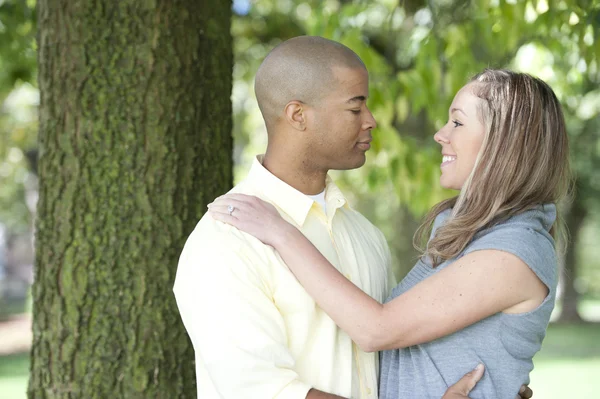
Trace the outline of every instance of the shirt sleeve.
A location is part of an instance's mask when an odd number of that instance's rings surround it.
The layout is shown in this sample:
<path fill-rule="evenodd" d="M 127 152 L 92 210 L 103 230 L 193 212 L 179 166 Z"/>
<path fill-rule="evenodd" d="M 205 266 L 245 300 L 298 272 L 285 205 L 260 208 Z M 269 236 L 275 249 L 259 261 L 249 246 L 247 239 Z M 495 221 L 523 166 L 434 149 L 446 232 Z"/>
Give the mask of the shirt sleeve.
<path fill-rule="evenodd" d="M 480 250 L 498 250 L 510 253 L 521 259 L 538 277 L 548 288 L 551 292 L 555 292 L 557 281 L 557 261 L 554 241 L 547 231 L 541 228 L 535 218 L 523 218 L 517 222 L 510 221 L 497 225 L 478 235 L 466 248 L 463 255 Z"/>
<path fill-rule="evenodd" d="M 287 345 L 287 333 L 283 319 L 271 298 L 266 277 L 260 274 L 264 267 L 256 264 L 257 260 L 251 259 L 241 251 L 219 245 L 186 245 L 180 259 L 174 289 L 175 296 L 182 319 L 195 349 L 197 361 L 201 361 L 213 385 L 223 399 L 255 398 L 304 399 L 311 387 L 300 380 L 293 368 L 295 360 Z"/>

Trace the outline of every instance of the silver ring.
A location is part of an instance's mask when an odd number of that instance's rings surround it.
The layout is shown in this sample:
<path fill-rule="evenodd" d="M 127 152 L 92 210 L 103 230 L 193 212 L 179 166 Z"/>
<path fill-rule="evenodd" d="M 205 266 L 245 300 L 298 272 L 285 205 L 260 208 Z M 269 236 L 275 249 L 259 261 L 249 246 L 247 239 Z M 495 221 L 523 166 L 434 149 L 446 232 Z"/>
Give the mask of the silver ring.
<path fill-rule="evenodd" d="M 233 211 L 237 208 L 233 207 L 235 206 L 229 205 L 227 209 L 229 216 L 232 216 Z"/>

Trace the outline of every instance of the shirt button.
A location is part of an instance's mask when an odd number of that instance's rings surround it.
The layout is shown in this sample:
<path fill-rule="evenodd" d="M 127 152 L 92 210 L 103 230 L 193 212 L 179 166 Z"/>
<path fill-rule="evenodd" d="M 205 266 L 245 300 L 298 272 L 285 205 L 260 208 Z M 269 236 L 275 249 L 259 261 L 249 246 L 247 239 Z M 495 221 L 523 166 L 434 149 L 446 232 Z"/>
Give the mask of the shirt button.
<path fill-rule="evenodd" d="M 347 272 L 344 276 L 349 280 L 351 280 L 351 275 L 348 273 Z"/>
<path fill-rule="evenodd" d="M 372 392 L 370 388 L 367 388 L 367 394 L 370 395 L 372 394 Z"/>

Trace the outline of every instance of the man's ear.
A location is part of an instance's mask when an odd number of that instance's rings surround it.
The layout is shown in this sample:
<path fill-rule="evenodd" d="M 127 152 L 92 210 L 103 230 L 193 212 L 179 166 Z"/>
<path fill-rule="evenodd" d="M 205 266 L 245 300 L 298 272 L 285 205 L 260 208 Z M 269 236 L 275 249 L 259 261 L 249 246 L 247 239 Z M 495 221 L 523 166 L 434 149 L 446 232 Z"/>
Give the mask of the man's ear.
<path fill-rule="evenodd" d="M 306 130 L 306 104 L 296 100 L 293 100 L 286 104 L 284 111 L 285 117 L 288 123 L 293 127 L 298 130 L 302 131 Z"/>

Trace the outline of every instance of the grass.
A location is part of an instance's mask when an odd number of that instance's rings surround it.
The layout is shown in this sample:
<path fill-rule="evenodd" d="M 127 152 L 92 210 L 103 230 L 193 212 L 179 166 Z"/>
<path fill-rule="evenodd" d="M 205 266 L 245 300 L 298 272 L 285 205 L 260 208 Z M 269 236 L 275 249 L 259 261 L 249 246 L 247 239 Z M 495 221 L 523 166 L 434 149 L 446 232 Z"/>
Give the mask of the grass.
<path fill-rule="evenodd" d="M 550 324 L 542 349 L 534 359 L 535 368 L 531 374 L 531 387 L 534 392 L 534 399 L 594 398 L 600 398 L 600 323 L 579 325 L 564 325 Z M 0 357 L 0 399 L 26 399 L 25 393 L 27 386 L 29 357 L 27 353 Z"/>
<path fill-rule="evenodd" d="M 29 354 L 25 353 L 26 354 L 18 354 L 0 357 L 0 397 L 3 399 L 25 399 L 27 386 L 29 366 Z"/>
<path fill-rule="evenodd" d="M 585 299 L 581 301 L 579 308 L 581 315 L 587 320 L 596 322 L 595 324 L 577 325 L 563 325 L 551 324 L 541 350 L 534 359 L 534 369 L 531 374 L 531 387 L 534 391 L 534 398 L 551 399 L 576 397 L 587 398 L 600 398 L 600 343 L 600 300 Z M 560 311 L 560 305 L 555 308 L 556 317 Z"/>
<path fill-rule="evenodd" d="M 534 358 L 534 369 L 531 375 L 531 387 L 534 392 L 534 398 L 553 399 L 574 397 L 587 398 L 600 398 L 600 345 L 600 323 L 582 325 L 551 325 L 549 329 L 541 351 Z"/>
<path fill-rule="evenodd" d="M 12 301 L 8 302 L 6 301 L 0 300 L 0 321 L 7 319 L 14 315 L 23 314 L 26 310 L 26 305 L 25 301 Z"/>

